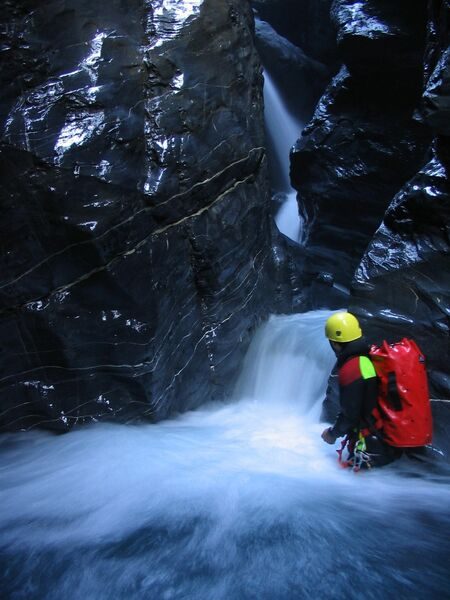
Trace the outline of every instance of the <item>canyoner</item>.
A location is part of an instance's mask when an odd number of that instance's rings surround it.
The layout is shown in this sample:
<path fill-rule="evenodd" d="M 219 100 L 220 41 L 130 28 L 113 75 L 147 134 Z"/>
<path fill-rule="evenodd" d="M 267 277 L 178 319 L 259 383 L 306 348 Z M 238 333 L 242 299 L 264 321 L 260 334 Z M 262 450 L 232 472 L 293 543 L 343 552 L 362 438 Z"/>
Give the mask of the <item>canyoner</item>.
<path fill-rule="evenodd" d="M 360 325 L 355 316 L 347 312 L 339 312 L 330 316 L 326 322 L 325 333 L 337 358 L 340 411 L 334 424 L 323 431 L 322 440 L 333 445 L 338 437 L 343 437 L 341 447 L 337 450 L 339 463 L 356 471 L 389 464 L 406 452 L 416 451 L 432 442 L 432 418 L 424 356 L 415 342 L 407 338 L 391 345 L 384 340 L 381 346 L 369 345 L 364 339 Z"/>

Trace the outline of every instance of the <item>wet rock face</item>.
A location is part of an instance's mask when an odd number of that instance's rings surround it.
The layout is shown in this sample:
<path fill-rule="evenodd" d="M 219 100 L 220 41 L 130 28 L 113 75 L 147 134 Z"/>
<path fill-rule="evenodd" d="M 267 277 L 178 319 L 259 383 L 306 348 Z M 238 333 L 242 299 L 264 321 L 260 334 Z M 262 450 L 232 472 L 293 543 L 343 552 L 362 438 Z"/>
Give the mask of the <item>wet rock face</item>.
<path fill-rule="evenodd" d="M 269 73 L 283 97 L 283 101 L 293 116 L 302 123 L 306 122 L 311 117 L 315 106 L 327 84 L 329 77 L 329 70 L 325 65 L 307 56 L 302 49 L 296 46 L 280 35 L 266 22 L 256 19 L 256 46 L 265 69 Z M 284 160 L 289 160 L 287 155 Z"/>
<path fill-rule="evenodd" d="M 450 137 L 450 47 L 444 51 L 431 75 L 426 87 L 424 94 L 424 115 L 431 128 L 446 137 Z"/>
<path fill-rule="evenodd" d="M 424 89 L 421 107 L 422 120 L 435 136 L 430 152 L 429 159 L 413 178 L 399 191 L 390 204 L 381 225 L 370 244 L 356 273 L 352 291 L 352 306 L 375 335 L 381 331 L 392 339 L 407 335 L 416 338 L 427 358 L 432 397 L 436 398 L 434 411 L 441 421 L 440 438 L 444 435 L 441 424 L 449 421 L 447 405 L 438 400 L 450 398 L 449 364 L 450 360 L 449 327 L 450 301 L 450 142 L 448 124 L 448 108 L 450 104 L 450 89 L 448 83 L 448 62 L 450 38 L 450 5 L 446 0 L 429 3 L 428 35 L 424 67 Z"/>
<path fill-rule="evenodd" d="M 450 377 L 449 373 L 450 355 L 450 269 L 450 187 L 449 183 L 450 167 L 449 158 L 436 143 L 432 158 L 410 182 L 397 194 L 387 212 L 383 222 L 369 246 L 357 271 L 352 287 L 352 301 L 350 307 L 360 318 L 365 329 L 373 339 L 378 340 L 382 337 L 394 342 L 405 336 L 414 337 L 426 358 L 434 420 L 433 445 L 445 452 L 447 456 L 450 451 L 448 440 L 450 416 L 448 406 L 450 395 Z"/>
<path fill-rule="evenodd" d="M 427 45 L 424 66 L 425 91 L 424 89 L 422 112 L 425 120 L 430 126 L 437 136 L 442 136 L 444 142 L 441 146 L 445 145 L 445 138 L 450 136 L 449 118 L 450 96 L 450 2 L 446 0 L 436 0 L 429 5 L 429 13 Z"/>
<path fill-rule="evenodd" d="M 333 67 L 336 63 L 336 44 L 334 27 L 329 17 L 332 0 L 252 0 L 252 5 L 260 19 L 271 24 L 279 34 L 303 50 L 306 55 L 317 61 Z"/>
<path fill-rule="evenodd" d="M 248 4 L 234 0 L 187 0 L 171 3 L 155 0 L 96 2 L 74 0 L 40 3 L 7 0 L 2 7 L 1 142 L 1 242 L 0 325 L 1 355 L 0 422 L 3 429 L 27 428 L 39 424 L 61 430 L 100 417 L 127 420 L 142 416 L 158 419 L 178 410 L 185 410 L 224 393 L 236 372 L 250 330 L 267 310 L 264 298 L 268 297 L 267 264 L 271 260 L 262 117 L 262 84 L 258 59 L 253 44 L 253 18 Z"/>
<path fill-rule="evenodd" d="M 256 46 L 265 69 L 269 73 L 290 113 L 303 125 L 311 118 L 315 107 L 329 80 L 337 70 L 335 34 L 329 15 L 331 0 L 252 0 L 251 4 L 256 13 Z"/>
<path fill-rule="evenodd" d="M 299 193 L 299 204 L 308 221 L 309 235 L 307 249 L 309 270 L 330 272 L 339 284 L 348 286 L 365 249 L 378 226 L 391 199 L 405 181 L 412 177 L 423 161 L 431 137 L 427 128 L 412 118 L 418 95 L 404 94 L 403 81 L 388 77 L 383 81 L 367 79 L 362 82 L 350 74 L 344 65 L 321 99 L 312 120 L 304 130 L 291 155 L 291 181 Z"/>
<path fill-rule="evenodd" d="M 382 224 L 371 242 L 357 271 L 353 285 L 353 308 L 363 319 L 373 338 L 384 336 L 392 342 L 407 334 L 414 337 L 426 356 L 431 368 L 432 396 L 439 398 L 447 397 L 450 387 L 449 362 L 450 358 L 449 329 L 450 293 L 450 248 L 450 187 L 448 182 L 449 168 L 438 151 L 434 148 L 433 157 L 407 185 L 397 194 L 386 213 Z M 375 323 L 368 317 L 376 315 Z"/>
<path fill-rule="evenodd" d="M 388 72 L 421 71 L 424 39 L 426 34 L 425 25 L 427 21 L 427 0 L 366 0 L 362 1 L 352 0 L 334 0 L 331 9 L 331 18 L 336 28 L 338 49 L 344 62 L 353 74 L 365 75 L 368 69 L 382 74 Z"/>
<path fill-rule="evenodd" d="M 364 251 L 377 228 L 390 201 L 399 189 L 422 166 L 432 136 L 428 128 L 414 118 L 421 98 L 423 77 L 423 60 L 426 32 L 426 19 L 423 14 L 423 2 L 417 2 L 417 11 L 410 11 L 410 3 L 400 2 L 395 4 L 378 0 L 355 2 L 348 0 L 334 0 L 331 9 L 331 15 L 336 27 L 338 47 L 344 64 L 322 97 L 311 121 L 305 129 L 291 156 L 291 179 L 299 194 L 299 203 L 309 222 L 309 237 L 307 249 L 308 270 L 328 273 L 339 284 L 347 288 Z M 389 51 L 389 61 L 385 55 L 386 47 Z"/>
<path fill-rule="evenodd" d="M 450 171 L 449 114 L 449 74 L 450 4 L 448 0 L 389 2 L 385 0 L 334 0 L 330 13 L 336 26 L 338 47 L 344 65 L 320 100 L 315 114 L 297 144 L 291 158 L 291 178 L 299 193 L 300 208 L 308 215 L 310 232 L 305 259 L 305 270 L 325 273 L 344 286 L 351 285 L 350 309 L 360 316 L 365 331 L 375 342 L 385 338 L 392 341 L 406 335 L 416 339 L 427 357 L 432 397 L 450 399 L 450 384 L 448 376 L 449 352 L 450 277 L 449 270 L 449 175 Z M 445 406 L 434 410 L 445 421 Z"/>

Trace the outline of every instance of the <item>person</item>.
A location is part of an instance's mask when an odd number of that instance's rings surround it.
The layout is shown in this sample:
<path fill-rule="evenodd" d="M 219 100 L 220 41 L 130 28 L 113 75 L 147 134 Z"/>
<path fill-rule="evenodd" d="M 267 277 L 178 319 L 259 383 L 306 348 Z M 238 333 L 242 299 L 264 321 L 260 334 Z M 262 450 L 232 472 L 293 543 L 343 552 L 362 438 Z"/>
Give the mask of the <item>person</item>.
<path fill-rule="evenodd" d="M 377 404 L 378 386 L 377 376 L 372 362 L 369 357 L 369 344 L 365 341 L 358 319 L 350 312 L 339 312 L 330 316 L 326 322 L 325 333 L 336 356 L 339 384 L 339 396 L 340 410 L 334 424 L 322 431 L 322 439 L 329 444 L 334 444 L 338 438 L 345 437 L 339 452 L 341 463 L 356 470 L 386 465 L 400 456 L 401 452 L 383 441 L 382 433 L 378 428 L 373 412 Z M 347 446 L 348 459 L 343 462 L 343 453 Z"/>

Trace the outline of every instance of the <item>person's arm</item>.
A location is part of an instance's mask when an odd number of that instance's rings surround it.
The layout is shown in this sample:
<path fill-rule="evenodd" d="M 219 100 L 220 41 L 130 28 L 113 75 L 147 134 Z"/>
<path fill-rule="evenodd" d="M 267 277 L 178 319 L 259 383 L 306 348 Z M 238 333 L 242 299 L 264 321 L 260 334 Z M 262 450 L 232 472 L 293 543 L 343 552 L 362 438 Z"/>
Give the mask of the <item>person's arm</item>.
<path fill-rule="evenodd" d="M 361 407 L 362 397 L 364 392 L 363 383 L 361 381 L 358 385 L 354 385 L 350 390 L 347 386 L 341 392 L 341 409 L 334 424 L 329 430 L 330 436 L 337 438 L 346 435 L 356 428 L 357 428 L 360 422 Z"/>
<path fill-rule="evenodd" d="M 359 357 L 354 357 L 349 360 L 340 368 L 339 373 L 340 404 L 341 409 L 333 426 L 328 431 L 328 435 L 329 439 L 341 437 L 349 433 L 359 426 L 360 422 L 365 392 L 365 383 L 360 368 L 360 362 Z"/>

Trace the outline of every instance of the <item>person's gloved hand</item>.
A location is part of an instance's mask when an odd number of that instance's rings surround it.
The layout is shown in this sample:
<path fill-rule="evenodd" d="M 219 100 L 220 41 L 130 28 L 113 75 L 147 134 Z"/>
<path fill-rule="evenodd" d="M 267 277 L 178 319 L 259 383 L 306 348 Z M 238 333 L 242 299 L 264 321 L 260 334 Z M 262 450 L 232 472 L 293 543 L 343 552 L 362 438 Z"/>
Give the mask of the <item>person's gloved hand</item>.
<path fill-rule="evenodd" d="M 328 427 L 322 432 L 321 436 L 324 441 L 329 444 L 334 444 L 336 440 L 336 437 L 331 434 L 331 427 Z"/>

